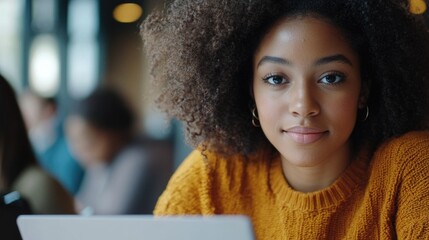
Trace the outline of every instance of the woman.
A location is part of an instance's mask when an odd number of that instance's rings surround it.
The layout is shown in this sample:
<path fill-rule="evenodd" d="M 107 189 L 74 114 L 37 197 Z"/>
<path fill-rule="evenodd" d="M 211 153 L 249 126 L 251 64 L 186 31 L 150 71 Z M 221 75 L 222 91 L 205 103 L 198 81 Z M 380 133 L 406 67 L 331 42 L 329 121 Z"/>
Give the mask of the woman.
<path fill-rule="evenodd" d="M 186 122 L 190 143 L 199 148 L 193 152 L 176 172 L 157 204 L 154 214 L 161 215 L 184 214 L 246 214 L 252 219 L 257 239 L 420 239 L 429 237 L 429 134 L 423 128 L 428 114 L 428 91 L 429 39 L 424 24 L 408 12 L 405 1 L 347 0 L 320 1 L 314 0 L 265 1 L 207 1 L 177 0 L 170 5 L 167 11 L 152 14 L 143 25 L 143 35 L 152 65 L 154 81 L 163 87 L 159 99 L 160 106 L 171 115 Z"/>
<path fill-rule="evenodd" d="M 28 201 L 33 212 L 40 214 L 70 214 L 74 213 L 73 202 L 72 198 L 64 188 L 51 176 L 47 173 L 37 164 L 36 159 L 29 141 L 23 119 L 17 101 L 14 91 L 7 81 L 0 75 L 0 108 L 2 113 L 0 119 L 0 191 L 5 193 L 13 191 L 17 191 Z"/>

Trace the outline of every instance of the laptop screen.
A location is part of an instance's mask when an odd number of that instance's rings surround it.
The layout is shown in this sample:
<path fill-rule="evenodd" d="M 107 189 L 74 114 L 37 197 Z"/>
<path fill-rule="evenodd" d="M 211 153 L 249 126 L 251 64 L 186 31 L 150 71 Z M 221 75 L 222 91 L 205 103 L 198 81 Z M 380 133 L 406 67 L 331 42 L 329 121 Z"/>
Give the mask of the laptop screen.
<path fill-rule="evenodd" d="M 23 240 L 98 240 L 121 240 L 125 239 L 130 240 L 171 240 L 175 239 L 182 240 L 216 240 L 220 239 L 225 240 L 254 240 L 254 235 L 250 219 L 244 216 L 234 215 L 194 216 L 181 216 L 155 217 L 151 215 L 134 215 L 100 216 L 60 215 L 20 215 L 17 220 L 18 226 L 22 236 Z"/>

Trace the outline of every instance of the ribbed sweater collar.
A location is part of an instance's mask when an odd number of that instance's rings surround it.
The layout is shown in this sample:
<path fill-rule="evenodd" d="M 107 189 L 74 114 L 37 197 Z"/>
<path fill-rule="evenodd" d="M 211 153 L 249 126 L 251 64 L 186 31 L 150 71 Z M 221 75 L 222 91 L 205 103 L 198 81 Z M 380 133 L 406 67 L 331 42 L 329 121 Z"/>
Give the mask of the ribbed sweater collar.
<path fill-rule="evenodd" d="M 291 209 L 306 211 L 316 211 L 340 205 L 343 201 L 347 200 L 365 179 L 367 166 L 366 162 L 361 158 L 355 159 L 347 168 L 344 172 L 331 186 L 315 192 L 305 193 L 293 190 L 287 182 L 284 176 L 280 158 L 277 158 L 272 160 L 269 172 L 270 173 L 269 180 L 270 187 L 272 190 L 276 201 Z"/>

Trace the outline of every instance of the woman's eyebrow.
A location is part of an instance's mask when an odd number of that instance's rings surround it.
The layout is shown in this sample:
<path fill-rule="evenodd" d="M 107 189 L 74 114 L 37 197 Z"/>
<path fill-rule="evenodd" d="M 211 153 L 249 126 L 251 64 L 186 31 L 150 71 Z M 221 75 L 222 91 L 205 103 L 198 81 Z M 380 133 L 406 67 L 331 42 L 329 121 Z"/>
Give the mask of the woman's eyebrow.
<path fill-rule="evenodd" d="M 270 56 L 264 56 L 258 63 L 257 65 L 258 67 L 263 64 L 268 63 L 274 63 L 284 65 L 292 65 L 292 64 L 289 60 L 278 57 Z"/>
<path fill-rule="evenodd" d="M 337 54 L 333 55 L 321 58 L 317 60 L 314 64 L 316 66 L 326 64 L 332 62 L 341 62 L 347 64 L 351 66 L 353 66 L 352 62 L 346 57 L 344 55 L 340 54 Z"/>
<path fill-rule="evenodd" d="M 350 59 L 341 54 L 337 54 L 329 56 L 323 57 L 317 60 L 314 64 L 316 66 L 326 64 L 332 62 L 340 62 L 353 66 L 353 65 Z M 264 56 L 258 63 L 257 65 L 258 67 L 266 63 L 273 63 L 283 65 L 293 65 L 291 61 L 280 57 L 270 56 Z"/>

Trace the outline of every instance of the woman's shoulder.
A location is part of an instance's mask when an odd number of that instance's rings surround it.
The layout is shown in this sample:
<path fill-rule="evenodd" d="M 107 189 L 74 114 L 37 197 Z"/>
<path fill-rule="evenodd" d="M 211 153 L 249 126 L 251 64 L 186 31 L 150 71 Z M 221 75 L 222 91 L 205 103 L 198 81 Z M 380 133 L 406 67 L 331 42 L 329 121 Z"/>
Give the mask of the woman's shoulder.
<path fill-rule="evenodd" d="M 385 143 L 381 145 L 375 153 L 373 158 L 374 164 L 389 164 L 390 168 L 398 169 L 396 170 L 401 171 L 409 171 L 422 169 L 429 171 L 429 131 L 413 131 L 391 139 Z"/>
<path fill-rule="evenodd" d="M 429 152 L 429 131 L 413 131 L 404 134 L 398 137 L 394 137 L 382 145 L 377 152 L 389 153 L 393 153 L 398 154 L 402 156 L 407 156 L 411 157 L 417 155 L 425 155 L 426 152 Z"/>
<path fill-rule="evenodd" d="M 429 200 L 429 195 L 427 194 L 429 187 L 429 131 L 421 131 L 407 133 L 399 137 L 392 139 L 381 146 L 379 150 L 375 153 L 372 163 L 372 172 L 370 184 L 373 188 L 369 191 L 374 199 L 380 200 L 380 205 L 387 206 L 385 209 L 394 209 L 396 218 L 395 226 L 398 234 L 405 236 L 418 232 L 422 233 L 427 226 L 427 216 Z M 416 238 L 416 236 L 408 238 Z"/>
<path fill-rule="evenodd" d="M 155 212 L 155 214 L 184 214 L 197 213 L 214 214 L 214 207 L 221 196 L 230 196 L 236 192 L 242 184 L 246 184 L 244 179 L 245 174 L 252 175 L 257 172 L 253 162 L 250 158 L 240 154 L 236 154 L 225 156 L 216 152 L 206 151 L 194 150 L 182 163 L 175 172 L 170 180 L 166 189 L 159 199 Z"/>
<path fill-rule="evenodd" d="M 200 187 L 207 187 L 217 191 L 226 192 L 238 190 L 237 188 L 248 184 L 248 178 L 253 179 L 258 179 L 262 181 L 268 177 L 270 162 L 268 159 L 262 158 L 261 153 L 257 153 L 249 155 L 237 154 L 225 155 L 215 152 L 194 150 L 184 161 L 175 172 L 170 183 L 180 183 L 181 187 L 185 183 L 193 189 Z"/>
<path fill-rule="evenodd" d="M 159 198 L 154 211 L 154 214 L 159 215 L 182 214 L 199 214 L 203 212 L 201 205 L 201 199 L 205 199 L 205 203 L 209 198 L 207 195 L 208 183 L 209 185 L 208 178 L 209 179 L 206 165 L 207 161 L 202 153 L 197 150 L 193 150 L 188 156 L 180 165 L 173 174 L 169 181 L 165 190 Z"/>
<path fill-rule="evenodd" d="M 206 178 L 208 174 L 210 174 L 210 170 L 215 168 L 218 164 L 226 165 L 221 163 L 227 159 L 222 159 L 219 155 L 213 152 L 203 152 L 197 149 L 192 151 L 180 165 L 172 176 L 177 180 L 188 179 L 186 180 Z"/>
<path fill-rule="evenodd" d="M 178 169 L 177 172 L 195 172 L 208 171 L 214 174 L 230 173 L 232 171 L 236 173 L 242 170 L 252 168 L 257 168 L 263 162 L 258 159 L 259 154 L 246 155 L 237 153 L 225 156 L 216 152 L 211 151 L 207 151 L 194 150 L 190 154 L 184 161 Z"/>

